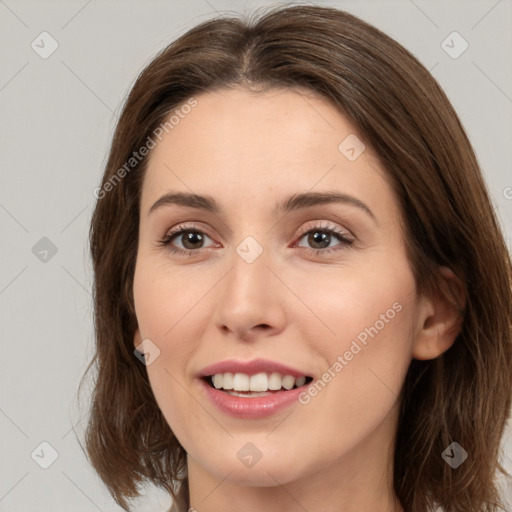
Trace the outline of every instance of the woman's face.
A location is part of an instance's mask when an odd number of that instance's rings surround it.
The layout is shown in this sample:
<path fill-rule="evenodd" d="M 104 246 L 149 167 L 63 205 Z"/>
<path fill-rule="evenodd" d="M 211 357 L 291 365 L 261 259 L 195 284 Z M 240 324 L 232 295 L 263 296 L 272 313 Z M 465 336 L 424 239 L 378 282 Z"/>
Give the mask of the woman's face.
<path fill-rule="evenodd" d="M 177 118 L 152 151 L 142 188 L 139 241 L 133 293 L 138 324 L 135 347 L 143 340 L 149 356 L 147 370 L 154 395 L 168 423 L 188 454 L 189 474 L 227 485 L 274 486 L 299 481 L 308 486 L 316 477 L 378 471 L 389 461 L 397 419 L 398 397 L 425 315 L 424 301 L 416 295 L 415 282 L 406 254 L 397 200 L 370 148 L 363 149 L 354 128 L 334 106 L 316 95 L 285 89 L 259 93 L 225 89 L 196 96 L 197 104 Z"/>

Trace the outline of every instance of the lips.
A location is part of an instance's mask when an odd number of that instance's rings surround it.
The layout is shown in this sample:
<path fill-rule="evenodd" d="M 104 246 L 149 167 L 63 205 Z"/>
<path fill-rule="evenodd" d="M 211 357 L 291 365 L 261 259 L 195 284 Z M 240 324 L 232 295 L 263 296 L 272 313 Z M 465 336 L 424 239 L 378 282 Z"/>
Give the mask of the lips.
<path fill-rule="evenodd" d="M 297 369 L 278 362 L 264 359 L 256 359 L 248 361 L 236 360 L 227 360 L 207 366 L 200 373 L 200 377 L 208 377 L 215 374 L 228 372 L 233 373 L 243 373 L 248 375 L 252 375 L 263 372 L 277 372 L 284 375 L 290 375 L 294 377 L 300 377 L 308 374 Z"/>
<path fill-rule="evenodd" d="M 250 361 L 229 360 L 214 364 L 203 369 L 200 373 L 203 389 L 208 399 L 225 413 L 240 418 L 259 418 L 271 415 L 285 407 L 297 401 L 299 395 L 312 380 L 310 376 L 300 370 L 269 360 L 258 359 Z"/>

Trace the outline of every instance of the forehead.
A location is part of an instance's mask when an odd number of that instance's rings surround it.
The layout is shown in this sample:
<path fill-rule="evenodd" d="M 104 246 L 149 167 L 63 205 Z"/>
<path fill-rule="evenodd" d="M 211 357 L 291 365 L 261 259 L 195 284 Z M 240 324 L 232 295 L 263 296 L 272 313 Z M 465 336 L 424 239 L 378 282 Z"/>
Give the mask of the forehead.
<path fill-rule="evenodd" d="M 263 92 L 253 92 L 236 88 L 218 90 L 195 96 L 196 106 L 178 120 L 176 116 L 173 117 L 175 124 L 169 134 L 174 141 L 174 151 L 180 155 L 179 142 L 195 144 L 216 154 L 223 149 L 229 149 L 232 154 L 248 158 L 256 153 L 263 147 L 271 152 L 274 159 L 280 154 L 288 160 L 294 155 L 286 152 L 289 148 L 300 157 L 302 153 L 310 151 L 312 147 L 321 147 L 324 151 L 330 143 L 337 150 L 339 136 L 356 132 L 351 124 L 335 106 L 313 92 L 300 89 L 273 89 Z M 238 146 L 243 141 L 244 147 Z"/>
<path fill-rule="evenodd" d="M 362 137 L 339 109 L 325 99 L 312 92 L 299 89 L 274 89 L 263 92 L 255 92 L 239 89 L 222 89 L 195 96 L 195 107 L 174 114 L 172 128 L 165 133 L 151 152 L 143 187 L 142 204 L 146 203 L 168 189 L 199 193 L 209 193 L 215 189 L 227 198 L 277 194 L 310 190 L 314 188 L 341 189 L 346 193 L 365 195 L 364 190 L 371 185 L 382 188 L 384 175 L 370 147 L 363 145 Z"/>

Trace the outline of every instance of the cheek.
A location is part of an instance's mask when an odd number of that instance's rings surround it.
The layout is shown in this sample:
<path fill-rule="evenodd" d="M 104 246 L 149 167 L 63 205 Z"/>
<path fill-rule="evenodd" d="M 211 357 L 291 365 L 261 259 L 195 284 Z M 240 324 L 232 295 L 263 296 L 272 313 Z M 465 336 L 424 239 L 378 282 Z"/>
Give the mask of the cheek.
<path fill-rule="evenodd" d="M 219 280 L 205 274 L 199 278 L 190 273 L 176 271 L 170 272 L 163 264 L 142 258 L 138 261 L 134 277 L 134 301 L 138 325 L 142 339 L 150 339 L 157 347 L 159 355 L 147 369 L 150 384 L 156 400 L 166 419 L 176 433 L 186 430 L 190 420 L 194 421 L 194 409 L 190 407 L 190 393 L 184 389 L 189 385 L 186 375 L 191 356 L 200 345 L 207 320 L 210 316 L 205 305 L 207 301 L 207 293 Z M 187 410 L 187 416 L 183 416 L 183 410 Z"/>
<path fill-rule="evenodd" d="M 333 425 L 345 424 L 347 418 L 359 417 L 361 421 L 370 424 L 380 421 L 393 406 L 398 398 L 412 355 L 416 309 L 414 278 L 405 260 L 402 265 L 379 266 L 362 272 L 353 270 L 340 277 L 317 281 L 315 287 L 304 285 L 304 296 L 310 298 L 316 314 L 330 330 L 328 335 L 318 335 L 322 326 L 318 321 L 315 326 L 304 323 L 300 330 L 314 345 L 315 352 L 321 354 L 325 365 L 325 371 L 321 376 L 316 390 L 310 389 L 311 395 L 304 396 L 304 402 L 315 401 L 319 411 L 329 411 Z"/>
<path fill-rule="evenodd" d="M 376 263 L 359 268 L 334 268 L 328 272 L 316 273 L 314 279 L 296 275 L 296 282 L 300 281 L 299 287 L 302 296 L 318 321 L 301 324 L 301 332 L 305 332 L 305 339 L 314 340 L 315 349 L 332 358 L 349 349 L 353 341 L 357 340 L 362 347 L 369 347 L 372 339 L 379 343 L 373 343 L 376 351 L 397 349 L 411 343 L 413 317 L 415 312 L 415 287 L 414 278 L 406 260 L 397 261 L 393 264 L 388 262 Z"/>
<path fill-rule="evenodd" d="M 134 298 L 137 321 L 142 336 L 161 344 L 159 348 L 164 351 L 179 350 L 179 346 L 177 333 L 186 327 L 190 339 L 200 340 L 190 331 L 200 324 L 196 320 L 201 311 L 200 303 L 206 292 L 213 286 L 214 282 L 210 283 L 207 274 L 199 279 L 188 273 L 170 272 L 160 264 L 153 265 L 143 262 L 136 269 L 134 279 Z"/>
<path fill-rule="evenodd" d="M 384 430 L 391 437 L 398 408 L 400 392 L 411 360 L 414 306 L 409 295 L 401 293 L 396 289 L 374 290 L 373 300 L 364 301 L 366 293 L 350 295 L 350 300 L 334 310 L 329 322 L 337 334 L 324 339 L 323 346 L 316 345 L 316 350 L 321 351 L 325 365 L 325 371 L 300 398 L 301 408 L 296 415 L 297 423 L 307 426 L 308 432 L 321 432 L 325 443 L 319 439 L 314 441 L 315 460 L 321 465 L 326 461 L 333 461 L 340 454 L 349 452 L 354 446 L 363 445 L 385 424 Z M 387 438 L 381 438 L 379 442 L 388 442 Z M 377 453 L 379 445 L 374 445 Z"/>

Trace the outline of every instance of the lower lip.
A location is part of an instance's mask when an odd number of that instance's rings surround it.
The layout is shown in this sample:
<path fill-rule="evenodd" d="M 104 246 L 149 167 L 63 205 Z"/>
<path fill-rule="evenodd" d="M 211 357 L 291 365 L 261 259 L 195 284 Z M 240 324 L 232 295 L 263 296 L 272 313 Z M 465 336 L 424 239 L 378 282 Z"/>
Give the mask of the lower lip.
<path fill-rule="evenodd" d="M 305 386 L 286 391 L 280 391 L 263 396 L 255 397 L 241 397 L 233 396 L 225 392 L 212 387 L 208 383 L 201 379 L 202 386 L 209 400 L 221 410 L 225 413 L 238 418 L 249 419 L 255 419 L 267 417 L 277 413 L 298 400 L 299 395 L 304 391 Z"/>

